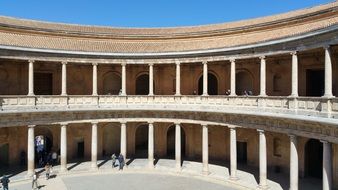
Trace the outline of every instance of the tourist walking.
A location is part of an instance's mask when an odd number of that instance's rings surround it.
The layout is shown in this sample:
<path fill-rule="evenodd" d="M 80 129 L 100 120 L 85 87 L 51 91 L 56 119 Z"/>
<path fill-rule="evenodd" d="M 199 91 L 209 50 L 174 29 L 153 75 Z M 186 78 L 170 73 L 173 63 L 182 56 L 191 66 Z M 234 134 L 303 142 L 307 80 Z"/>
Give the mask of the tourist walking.
<path fill-rule="evenodd" d="M 120 152 L 119 158 L 118 156 L 119 166 L 119 170 L 123 170 L 124 164 L 124 158 L 122 154 Z"/>
<path fill-rule="evenodd" d="M 116 160 L 116 155 L 114 154 L 113 153 L 111 157 L 112 161 L 112 168 L 115 168 L 116 164 L 115 166 L 116 162 L 115 164 Z"/>
<path fill-rule="evenodd" d="M 3 190 L 8 190 L 9 189 L 8 186 L 10 181 L 6 175 L 5 175 L 1 178 L 0 183 L 2 184 Z"/>
<path fill-rule="evenodd" d="M 33 176 L 32 185 L 32 190 L 40 189 L 39 188 L 38 178 L 38 174 L 36 171 Z"/>
<path fill-rule="evenodd" d="M 48 162 L 45 166 L 46 177 L 47 181 L 50 177 L 51 166 Z"/>

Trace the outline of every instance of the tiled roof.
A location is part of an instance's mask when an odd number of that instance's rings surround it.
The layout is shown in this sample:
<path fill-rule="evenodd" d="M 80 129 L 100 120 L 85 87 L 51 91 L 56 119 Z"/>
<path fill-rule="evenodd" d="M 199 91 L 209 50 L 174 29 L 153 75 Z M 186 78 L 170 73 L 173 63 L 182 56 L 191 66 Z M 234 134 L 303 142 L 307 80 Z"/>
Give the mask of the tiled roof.
<path fill-rule="evenodd" d="M 0 17 L 0 45 L 33 48 L 49 49 L 75 51 L 117 53 L 150 53 L 173 52 L 190 51 L 231 47 L 251 44 L 300 35 L 309 32 L 327 28 L 338 23 L 338 16 L 337 12 L 338 2 L 334 2 L 328 4 L 278 15 L 242 21 L 220 24 L 190 27 L 164 28 L 118 28 L 91 26 L 85 26 L 44 22 L 11 18 L 7 17 Z"/>

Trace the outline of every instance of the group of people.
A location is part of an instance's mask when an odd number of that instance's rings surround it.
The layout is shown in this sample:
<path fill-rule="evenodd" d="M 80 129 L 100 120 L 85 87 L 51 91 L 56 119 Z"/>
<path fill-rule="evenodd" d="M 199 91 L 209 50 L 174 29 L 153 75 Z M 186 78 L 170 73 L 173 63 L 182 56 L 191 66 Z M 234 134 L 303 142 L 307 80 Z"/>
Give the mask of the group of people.
<path fill-rule="evenodd" d="M 112 154 L 111 158 L 112 160 L 112 168 L 115 168 L 117 165 L 119 168 L 119 170 L 123 170 L 124 164 L 125 166 L 125 161 L 124 156 L 120 153 L 118 157 L 117 158 L 115 154 Z"/>

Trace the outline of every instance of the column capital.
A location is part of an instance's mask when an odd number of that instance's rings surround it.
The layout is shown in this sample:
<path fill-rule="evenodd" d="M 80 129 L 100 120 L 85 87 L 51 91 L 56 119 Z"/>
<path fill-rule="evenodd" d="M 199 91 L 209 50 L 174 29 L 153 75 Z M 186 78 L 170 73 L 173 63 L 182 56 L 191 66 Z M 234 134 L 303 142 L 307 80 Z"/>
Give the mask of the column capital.
<path fill-rule="evenodd" d="M 127 124 L 127 121 L 120 121 L 120 124 Z"/>
<path fill-rule="evenodd" d="M 33 128 L 37 125 L 30 125 L 26 126 L 29 128 Z"/>
<path fill-rule="evenodd" d="M 267 56 L 263 55 L 258 58 L 261 60 L 265 60 L 267 58 L 265 57 Z"/>
<path fill-rule="evenodd" d="M 326 140 L 320 140 L 321 143 L 325 144 L 329 144 L 331 143 Z"/>
<path fill-rule="evenodd" d="M 232 125 L 228 125 L 228 128 L 232 130 L 236 130 L 237 127 Z"/>
<path fill-rule="evenodd" d="M 181 63 L 179 60 L 175 60 L 175 64 L 178 65 L 182 64 Z"/>
<path fill-rule="evenodd" d="M 128 64 L 126 62 L 122 62 L 121 65 L 122 66 L 126 66 Z"/>
<path fill-rule="evenodd" d="M 96 125 L 100 122 L 94 121 L 90 122 L 92 125 Z"/>
<path fill-rule="evenodd" d="M 297 136 L 293 134 L 288 134 L 289 138 L 293 140 L 296 140 L 297 138 Z"/>
<path fill-rule="evenodd" d="M 153 66 L 155 64 L 153 63 L 148 63 L 148 66 Z"/>
<path fill-rule="evenodd" d="M 34 60 L 28 60 L 29 63 L 34 63 L 36 61 Z"/>
<path fill-rule="evenodd" d="M 182 123 L 178 122 L 174 122 L 175 125 L 180 125 Z"/>
<path fill-rule="evenodd" d="M 261 129 L 257 129 L 257 132 L 261 133 L 259 134 L 264 134 L 265 132 L 265 131 Z"/>
<path fill-rule="evenodd" d="M 201 126 L 204 127 L 208 127 L 208 124 L 204 123 L 202 123 Z"/>
<path fill-rule="evenodd" d="M 154 121 L 149 121 L 147 122 L 149 125 L 153 125 L 154 123 Z"/>
<path fill-rule="evenodd" d="M 66 61 L 62 61 L 61 64 L 63 65 L 67 65 L 69 63 Z"/>
<path fill-rule="evenodd" d="M 326 44 L 322 47 L 326 50 L 330 49 L 330 44 Z"/>
<path fill-rule="evenodd" d="M 93 66 L 97 66 L 99 64 L 97 62 L 93 62 L 92 64 Z"/>
<path fill-rule="evenodd" d="M 236 59 L 235 58 L 231 58 L 228 60 L 232 63 L 235 63 L 236 61 Z"/>
<path fill-rule="evenodd" d="M 60 123 L 61 127 L 65 127 L 69 124 L 67 122 L 64 122 Z"/>
<path fill-rule="evenodd" d="M 289 53 L 292 55 L 297 55 L 298 52 L 296 51 L 294 51 Z"/>
<path fill-rule="evenodd" d="M 204 65 L 208 63 L 207 61 L 202 61 L 203 66 Z"/>

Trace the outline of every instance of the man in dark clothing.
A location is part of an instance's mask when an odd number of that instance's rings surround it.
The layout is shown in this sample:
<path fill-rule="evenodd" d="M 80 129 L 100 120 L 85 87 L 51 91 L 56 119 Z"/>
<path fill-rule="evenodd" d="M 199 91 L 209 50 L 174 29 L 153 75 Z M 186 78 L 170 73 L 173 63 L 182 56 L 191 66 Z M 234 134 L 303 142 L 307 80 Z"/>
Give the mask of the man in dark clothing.
<path fill-rule="evenodd" d="M 3 187 L 3 190 L 8 190 L 8 185 L 10 181 L 7 176 L 4 175 L 0 181 Z"/>
<path fill-rule="evenodd" d="M 120 154 L 118 158 L 120 165 L 119 166 L 119 170 L 123 170 L 124 164 L 124 158 L 122 154 L 120 152 Z"/>

